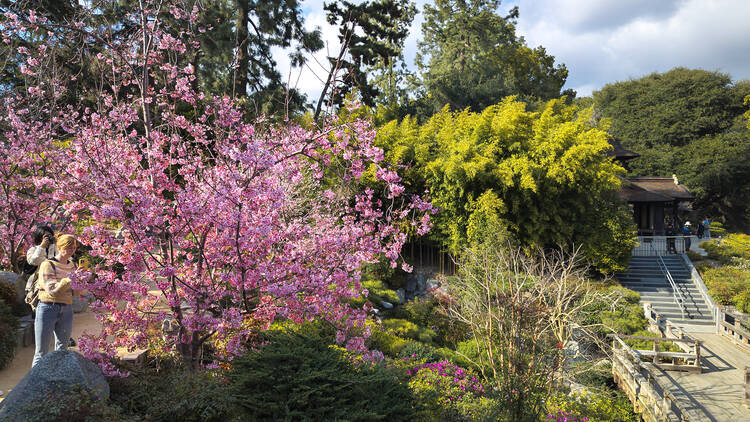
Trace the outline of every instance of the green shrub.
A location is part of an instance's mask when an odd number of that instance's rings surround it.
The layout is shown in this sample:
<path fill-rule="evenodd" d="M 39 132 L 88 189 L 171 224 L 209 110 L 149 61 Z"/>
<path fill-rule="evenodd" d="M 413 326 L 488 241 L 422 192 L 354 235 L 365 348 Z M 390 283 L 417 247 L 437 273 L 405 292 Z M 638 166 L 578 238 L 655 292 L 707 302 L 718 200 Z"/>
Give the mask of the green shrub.
<path fill-rule="evenodd" d="M 438 345 L 454 347 L 457 343 L 466 339 L 468 335 L 468 329 L 465 325 L 451 319 L 442 313 L 442 309 L 435 299 L 429 299 L 409 302 L 397 307 L 388 314 L 392 317 L 407 320 L 422 328 L 431 330 L 421 333 L 430 337 L 429 341 Z M 420 341 L 426 341 L 423 336 Z"/>
<path fill-rule="evenodd" d="M 268 343 L 258 350 L 252 351 L 234 361 L 230 372 L 231 388 L 244 412 L 245 420 L 262 421 L 293 420 L 297 421 L 348 420 L 367 421 L 383 420 L 406 421 L 413 420 L 414 408 L 412 396 L 407 386 L 399 382 L 396 373 L 382 365 L 355 364 L 342 349 L 331 346 L 315 337 L 291 333 L 273 333 L 268 336 Z"/>
<path fill-rule="evenodd" d="M 68 388 L 52 390 L 42 399 L 29 402 L 18 410 L 4 419 L 7 422 L 121 422 L 140 420 L 131 418 L 121 413 L 121 408 L 101 398 L 97 395 L 81 386 L 75 385 Z M 24 417 L 18 416 L 22 413 Z"/>
<path fill-rule="evenodd" d="M 382 325 L 385 331 L 398 336 L 404 338 L 416 339 L 418 335 L 419 331 L 419 327 L 415 324 L 407 320 L 395 318 L 383 320 Z"/>
<path fill-rule="evenodd" d="M 719 303 L 723 305 L 733 305 L 739 310 L 746 313 L 750 313 L 750 271 L 735 267 L 723 266 L 724 267 L 711 268 L 704 270 L 701 275 L 712 297 Z"/>
<path fill-rule="evenodd" d="M 708 258 L 718 261 L 725 265 L 731 264 L 732 258 L 750 259 L 750 235 L 742 234 L 729 234 L 722 240 L 720 246 L 718 238 L 707 242 L 702 242 L 700 245 L 707 253 Z"/>
<path fill-rule="evenodd" d="M 399 304 L 399 299 L 395 290 L 390 289 L 380 280 L 365 280 L 362 284 L 368 291 L 368 298 L 376 307 L 380 307 L 384 301 L 394 304 Z"/>
<path fill-rule="evenodd" d="M 437 362 L 441 357 L 434 348 L 424 343 L 412 341 L 407 343 L 399 353 L 399 358 L 406 358 L 428 362 Z"/>
<path fill-rule="evenodd" d="M 702 255 L 692 250 L 690 250 L 686 251 L 686 253 L 689 258 L 692 262 L 698 262 L 703 260 L 704 258 Z"/>
<path fill-rule="evenodd" d="M 17 294 L 13 285 L 4 282 L 0 282 L 0 301 L 10 306 L 18 302 Z"/>
<path fill-rule="evenodd" d="M 396 335 L 378 328 L 372 328 L 370 337 L 367 340 L 367 346 L 372 350 L 378 350 L 388 357 L 395 358 L 399 356 L 401 351 L 410 341 L 402 338 Z"/>
<path fill-rule="evenodd" d="M 415 340 L 426 343 L 432 343 L 437 334 L 431 328 L 421 327 L 410 321 L 396 318 L 392 318 L 383 320 L 382 324 L 385 331 L 394 335 L 404 338 Z"/>
<path fill-rule="evenodd" d="M 0 301 L 8 305 L 11 309 L 11 311 L 15 316 L 20 317 L 28 314 L 31 312 L 31 308 L 23 301 L 19 299 L 14 286 L 8 283 L 4 283 L 0 282 Z"/>
<path fill-rule="evenodd" d="M 643 340 L 628 339 L 624 341 L 633 349 L 644 350 L 652 350 L 654 341 Z M 659 348 L 661 351 L 678 352 L 683 352 L 678 346 L 671 342 L 659 342 Z M 633 333 L 634 336 L 647 337 L 659 338 L 662 336 L 643 329 L 645 330 L 640 330 Z"/>
<path fill-rule="evenodd" d="M 156 373 L 134 374 L 126 378 L 115 377 L 108 379 L 111 388 L 110 401 L 119 405 L 124 414 L 132 416 L 135 420 L 146 420 L 152 422 L 165 421 L 194 422 L 205 421 L 242 421 L 240 408 L 232 396 L 230 388 L 220 374 L 207 371 L 190 371 L 179 369 L 173 369 Z"/>
<path fill-rule="evenodd" d="M 0 302 L 0 369 L 2 369 L 9 365 L 14 358 L 17 345 L 16 330 L 18 327 L 18 319 L 13 315 L 9 306 L 2 302 Z"/>
<path fill-rule="evenodd" d="M 726 230 L 721 222 L 715 221 L 716 222 L 711 222 L 709 229 L 710 229 L 711 235 L 713 237 L 720 237 L 718 236 L 724 237 L 728 234 Z"/>
<path fill-rule="evenodd" d="M 645 329 L 649 325 L 644 315 L 639 293 L 633 291 L 617 285 L 618 286 L 608 286 L 605 293 L 613 295 L 613 302 L 602 302 L 591 305 L 583 311 L 588 316 L 584 324 L 592 326 L 597 333 L 602 337 L 607 334 L 613 332 L 629 335 L 637 331 Z"/>
<path fill-rule="evenodd" d="M 547 403 L 547 410 L 550 415 L 555 415 L 559 412 L 567 412 L 574 415 L 579 415 L 583 417 L 587 417 L 589 422 L 639 422 L 639 416 L 634 412 L 631 404 L 628 400 L 622 393 L 612 394 L 599 394 L 569 395 L 558 393 L 548 398 Z M 549 420 L 557 420 L 559 419 L 548 416 Z"/>
<path fill-rule="evenodd" d="M 465 357 L 461 355 L 454 350 L 449 348 L 444 347 L 434 350 L 439 356 L 441 360 L 446 360 L 461 367 L 476 370 L 480 369 L 476 365 Z"/>
<path fill-rule="evenodd" d="M 607 360 L 580 360 L 580 361 L 569 363 L 568 372 L 573 375 L 574 381 L 592 389 L 599 390 L 617 388 L 612 375 L 612 371 L 611 362 Z"/>

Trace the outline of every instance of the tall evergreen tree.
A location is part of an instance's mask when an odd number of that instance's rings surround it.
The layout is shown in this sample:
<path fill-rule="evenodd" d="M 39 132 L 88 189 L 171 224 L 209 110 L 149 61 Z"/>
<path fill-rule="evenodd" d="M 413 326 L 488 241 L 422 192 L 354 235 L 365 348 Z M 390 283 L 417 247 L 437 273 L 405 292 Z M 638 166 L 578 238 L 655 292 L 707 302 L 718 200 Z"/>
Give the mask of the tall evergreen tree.
<path fill-rule="evenodd" d="M 530 48 L 526 46 L 525 39 L 516 35 L 515 27 L 519 9 L 515 6 L 505 17 L 496 13 L 500 5 L 500 0 L 436 0 L 432 5 L 426 4 L 424 8 L 424 21 L 422 25 L 423 40 L 419 44 L 417 62 L 429 100 L 435 112 L 448 103 L 455 111 L 468 107 L 475 111 L 480 111 L 509 95 L 518 95 L 525 100 L 545 100 L 558 97 L 567 77 L 567 70 L 563 64 L 555 65 L 554 57 L 547 54 L 543 47 Z"/>
<path fill-rule="evenodd" d="M 329 74 L 316 106 L 315 117 L 319 116 L 323 102 L 327 100 L 331 105 L 339 105 L 350 92 L 356 91 L 361 101 L 368 106 L 373 106 L 380 90 L 367 78 L 367 70 L 377 65 L 389 66 L 400 57 L 404 41 L 408 34 L 408 30 L 415 13 L 414 4 L 409 0 L 372 0 L 357 4 L 344 0 L 324 4 L 329 24 L 340 26 L 339 37 L 341 46 L 337 57 L 329 57 L 333 69 Z M 336 75 L 340 70 L 341 76 Z"/>

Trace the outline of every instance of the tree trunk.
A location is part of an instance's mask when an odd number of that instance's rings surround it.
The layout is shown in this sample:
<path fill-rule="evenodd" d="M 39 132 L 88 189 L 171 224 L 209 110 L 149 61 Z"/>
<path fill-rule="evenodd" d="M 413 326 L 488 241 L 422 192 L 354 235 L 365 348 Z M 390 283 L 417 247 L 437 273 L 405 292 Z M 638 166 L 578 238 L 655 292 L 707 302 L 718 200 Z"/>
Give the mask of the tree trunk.
<path fill-rule="evenodd" d="M 247 97 L 247 92 L 249 68 L 249 57 L 247 52 L 249 32 L 248 29 L 248 12 L 249 14 L 248 0 L 235 0 L 237 5 L 236 32 L 235 49 L 236 47 L 237 61 L 233 76 L 233 98 L 243 98 Z"/>

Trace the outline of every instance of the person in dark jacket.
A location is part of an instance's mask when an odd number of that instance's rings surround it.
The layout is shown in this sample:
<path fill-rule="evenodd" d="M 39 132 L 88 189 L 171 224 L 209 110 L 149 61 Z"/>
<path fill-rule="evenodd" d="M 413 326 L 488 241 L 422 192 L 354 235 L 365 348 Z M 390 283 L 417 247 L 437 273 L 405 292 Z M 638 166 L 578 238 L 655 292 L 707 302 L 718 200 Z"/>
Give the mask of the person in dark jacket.
<path fill-rule="evenodd" d="M 670 221 L 667 226 L 665 232 L 667 239 L 667 253 L 676 253 L 675 238 L 676 232 L 675 234 L 673 223 Z"/>
<path fill-rule="evenodd" d="M 686 221 L 682 229 L 682 233 L 684 237 L 685 247 L 685 251 L 690 250 L 691 246 L 691 240 L 692 232 L 690 227 L 691 225 L 690 221 Z"/>

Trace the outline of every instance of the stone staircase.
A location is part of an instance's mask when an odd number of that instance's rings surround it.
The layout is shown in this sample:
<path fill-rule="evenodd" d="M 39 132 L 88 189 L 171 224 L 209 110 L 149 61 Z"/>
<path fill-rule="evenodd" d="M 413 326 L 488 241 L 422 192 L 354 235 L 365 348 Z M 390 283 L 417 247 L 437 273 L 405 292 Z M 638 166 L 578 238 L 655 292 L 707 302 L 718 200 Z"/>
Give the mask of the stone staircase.
<path fill-rule="evenodd" d="M 651 303 L 652 309 L 678 326 L 692 325 L 709 326 L 714 325 L 712 313 L 699 290 L 692 280 L 690 271 L 680 255 L 663 255 L 663 260 L 684 300 L 685 314 L 683 319 L 679 306 L 674 302 L 671 285 L 661 270 L 656 256 L 636 256 L 632 257 L 627 271 L 614 274 L 618 281 L 625 287 L 640 293 L 642 303 Z"/>

